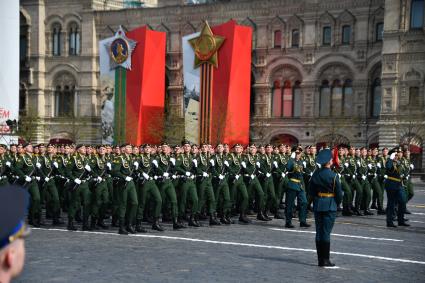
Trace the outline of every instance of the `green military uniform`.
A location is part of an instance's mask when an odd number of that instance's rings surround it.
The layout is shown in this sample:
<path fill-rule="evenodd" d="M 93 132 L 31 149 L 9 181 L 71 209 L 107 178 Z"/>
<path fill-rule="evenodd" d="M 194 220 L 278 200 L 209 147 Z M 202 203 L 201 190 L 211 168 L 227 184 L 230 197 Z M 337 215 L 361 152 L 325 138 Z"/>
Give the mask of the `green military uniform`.
<path fill-rule="evenodd" d="M 225 224 L 231 224 L 230 216 L 231 210 L 231 204 L 230 191 L 228 182 L 229 174 L 229 168 L 231 160 L 230 155 L 226 156 L 225 154 L 216 154 L 211 157 L 212 162 L 213 186 L 215 189 L 215 194 L 217 201 L 217 209 L 219 213 L 220 217 L 220 221 Z"/>
<path fill-rule="evenodd" d="M 288 155 L 281 153 L 277 153 L 279 154 L 275 154 L 273 159 L 273 163 L 275 167 L 274 174 L 273 173 L 275 187 L 277 206 L 279 206 L 283 198 L 283 196 L 286 190 L 287 190 L 287 186 L 288 182 L 286 166 L 289 159 Z"/>
<path fill-rule="evenodd" d="M 414 167 L 410 160 L 405 157 L 404 156 L 401 160 L 402 168 L 402 175 L 404 191 L 406 199 L 406 204 L 413 198 L 414 194 L 413 183 L 412 183 L 410 174 Z"/>
<path fill-rule="evenodd" d="M 273 163 L 273 158 L 272 154 L 266 154 L 268 153 L 259 155 L 260 168 L 259 166 L 258 170 L 260 175 L 261 184 L 264 192 L 265 198 L 265 202 L 264 217 L 268 218 L 267 212 L 269 210 L 275 213 L 278 209 L 275 189 L 275 185 L 273 179 L 273 175 L 275 167 Z"/>
<path fill-rule="evenodd" d="M 200 212 L 203 208 L 206 204 L 210 217 L 210 225 L 219 225 L 220 223 L 216 217 L 216 200 L 212 185 L 212 173 L 211 166 L 212 168 L 211 158 L 209 153 L 200 153 L 196 159 L 195 167 L 197 178 L 197 191 L 199 199 L 198 212 Z"/>
<path fill-rule="evenodd" d="M 357 172 L 357 178 L 362 188 L 362 192 L 363 192 L 361 203 L 360 202 L 360 207 L 363 211 L 365 215 L 373 215 L 373 213 L 369 211 L 369 207 L 371 202 L 371 187 L 368 178 L 369 167 L 368 162 L 365 158 L 361 157 L 357 160 L 358 169 Z"/>
<path fill-rule="evenodd" d="M 261 165 L 257 155 L 253 155 L 248 153 L 245 157 L 241 163 L 244 168 L 245 182 L 247 185 L 247 189 L 250 201 L 255 199 L 256 209 L 257 207 L 257 214 L 257 220 L 268 221 L 269 219 L 264 216 L 264 209 L 265 205 L 264 198 L 264 192 L 262 187 L 257 176 L 258 172 L 258 169 Z"/>
<path fill-rule="evenodd" d="M 19 183 L 23 185 L 28 191 L 31 197 L 31 201 L 29 211 L 29 219 L 30 225 L 39 226 L 41 221 L 41 203 L 40 194 L 37 182 L 37 166 L 41 168 L 41 164 L 38 162 L 36 157 L 28 153 L 24 153 L 16 161 L 14 169 L 16 174 L 19 178 Z"/>
<path fill-rule="evenodd" d="M 306 189 L 307 187 L 308 189 L 310 180 L 316 168 L 315 156 L 311 154 L 306 154 L 303 159 L 304 173 L 304 183 Z M 313 201 L 313 197 L 309 195 L 309 191 L 307 188 L 306 192 L 306 196 L 308 201 L 307 206 L 308 209 L 310 209 L 312 201 Z"/>
<path fill-rule="evenodd" d="M 180 176 L 181 180 L 179 187 L 179 215 L 180 219 L 185 219 L 187 201 L 189 200 L 192 206 L 191 210 L 191 214 L 189 224 L 191 226 L 198 227 L 200 226 L 196 219 L 196 215 L 198 212 L 198 203 L 199 201 L 196 186 L 194 180 L 196 176 L 196 168 L 194 163 L 194 159 L 190 153 L 182 153 L 177 157 L 176 164 L 176 172 L 178 172 Z"/>
<path fill-rule="evenodd" d="M 363 215 L 360 210 L 360 206 L 362 201 L 363 193 L 363 188 L 360 184 L 357 178 L 357 169 L 358 165 L 355 157 L 348 155 L 344 161 L 345 171 L 344 175 L 345 179 L 350 186 L 353 193 L 353 195 L 355 191 L 355 204 L 354 211 L 356 215 L 361 216 Z"/>
<path fill-rule="evenodd" d="M 11 170 L 12 162 L 11 162 L 6 154 L 2 154 L 1 156 L 0 154 L 0 187 L 5 185 L 9 184 L 9 177 Z"/>
<path fill-rule="evenodd" d="M 136 214 L 138 206 L 138 201 L 136 189 L 134 182 L 132 177 L 135 169 L 133 160 L 132 156 L 127 154 L 123 154 L 116 157 L 113 162 L 112 167 L 112 176 L 118 179 L 117 182 L 117 187 L 113 190 L 117 189 L 117 196 L 119 205 L 118 209 L 119 227 L 119 234 L 135 233 L 132 224 Z M 125 230 L 124 229 L 125 224 L 127 224 Z"/>
<path fill-rule="evenodd" d="M 384 157 L 384 156 L 379 157 L 377 156 L 375 160 L 376 168 L 377 166 L 377 171 L 376 171 L 378 175 L 377 180 L 379 182 L 379 186 L 381 189 L 381 196 L 379 199 L 377 193 L 373 193 L 372 200 L 372 206 L 376 206 L 377 209 L 378 207 L 378 212 L 380 215 L 379 211 L 379 207 L 380 208 L 384 209 L 383 202 L 384 186 L 384 182 L 385 178 L 384 177 L 386 173 L 385 171 L 386 171 L 385 167 L 387 159 L 388 156 Z"/>
<path fill-rule="evenodd" d="M 155 182 L 157 178 L 155 170 L 159 167 L 158 161 L 150 154 L 141 154 L 137 161 L 136 170 L 140 177 L 137 183 L 138 201 L 139 205 L 138 206 L 136 217 L 136 231 L 143 232 L 140 228 L 144 213 L 147 200 L 148 199 L 153 201 L 154 208 L 153 209 L 153 216 L 155 220 L 153 224 L 152 229 L 160 231 L 164 231 L 163 230 L 159 223 L 160 214 L 162 209 L 162 198 L 159 190 Z"/>
<path fill-rule="evenodd" d="M 244 173 L 244 169 L 242 165 L 243 159 L 242 155 L 234 153 L 235 154 L 229 154 L 225 157 L 228 161 L 229 165 L 228 169 L 229 171 L 229 181 L 231 184 L 230 197 L 232 205 L 239 207 L 239 211 L 240 215 L 239 221 L 242 223 L 249 223 L 250 221 L 246 216 L 246 212 L 248 205 L 249 198 L 247 188 L 244 182 L 243 177 Z"/>
<path fill-rule="evenodd" d="M 91 173 L 92 179 L 91 183 L 92 191 L 91 222 L 91 229 L 96 229 L 96 224 L 102 228 L 108 228 L 103 222 L 106 213 L 106 209 L 109 203 L 109 193 L 107 183 L 106 176 L 108 172 L 112 169 L 112 164 L 106 160 L 105 156 L 93 154 L 89 160 L 89 163 L 92 170 Z"/>
<path fill-rule="evenodd" d="M 368 171 L 368 180 L 371 186 L 373 193 L 374 197 L 376 195 L 378 202 L 378 214 L 382 214 L 381 215 L 385 214 L 385 212 L 382 205 L 383 201 L 383 189 L 381 186 L 379 178 L 379 168 L 378 166 L 379 160 L 375 159 L 371 156 L 369 156 L 366 161 L 367 161 Z"/>
<path fill-rule="evenodd" d="M 347 168 L 349 164 L 346 159 L 341 156 L 339 156 L 340 166 L 334 168 L 335 172 L 338 174 L 342 189 L 344 194 L 343 195 L 343 199 L 342 201 L 343 205 L 343 209 L 342 214 L 345 216 L 350 216 L 353 214 L 352 209 L 352 202 L 353 200 L 352 191 L 347 181 L 347 179 L 351 179 L 351 175 L 347 172 Z"/>
<path fill-rule="evenodd" d="M 307 206 L 307 202 L 303 180 L 303 171 L 304 169 L 302 160 L 297 160 L 294 158 L 292 158 L 288 161 L 287 166 L 288 176 L 289 180 L 288 185 L 288 189 L 286 193 L 286 201 L 285 199 L 286 207 L 286 222 L 285 227 L 289 228 L 293 228 L 292 221 L 293 212 L 295 199 L 297 198 L 299 210 L 299 216 L 300 226 L 305 227 L 309 226 L 306 222 Z"/>

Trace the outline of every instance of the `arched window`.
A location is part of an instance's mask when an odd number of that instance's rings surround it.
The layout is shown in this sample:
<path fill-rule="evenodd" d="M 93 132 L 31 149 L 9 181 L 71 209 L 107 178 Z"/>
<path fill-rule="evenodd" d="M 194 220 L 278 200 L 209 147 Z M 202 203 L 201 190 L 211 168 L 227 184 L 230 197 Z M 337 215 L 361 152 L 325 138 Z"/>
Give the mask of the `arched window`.
<path fill-rule="evenodd" d="M 342 86 L 340 80 L 337 79 L 336 81 L 335 79 L 332 85 L 332 93 L 331 110 L 332 116 L 336 117 L 341 115 L 342 113 Z"/>
<path fill-rule="evenodd" d="M 421 105 L 421 104 L 419 92 L 419 87 L 414 86 L 409 88 L 409 106 L 414 108 L 422 106 Z"/>
<path fill-rule="evenodd" d="M 380 22 L 376 24 L 375 31 L 375 41 L 382 41 L 383 39 L 383 33 L 384 29 L 383 31 L 384 24 L 381 22 Z"/>
<path fill-rule="evenodd" d="M 300 38 L 299 31 L 298 29 L 294 29 L 292 30 L 292 34 L 291 38 L 292 42 L 291 46 L 295 48 L 298 48 L 299 46 L 299 40 Z"/>
<path fill-rule="evenodd" d="M 284 82 L 283 93 L 283 117 L 292 117 L 293 111 L 293 93 L 290 81 L 286 81 Z"/>
<path fill-rule="evenodd" d="M 341 43 L 344 45 L 348 45 L 350 44 L 351 34 L 351 26 L 347 25 L 344 25 L 342 28 L 342 34 Z"/>
<path fill-rule="evenodd" d="M 52 51 L 54 56 L 60 56 L 61 54 L 61 25 L 58 23 L 57 23 L 53 25 L 52 30 Z"/>
<path fill-rule="evenodd" d="M 411 3 L 410 28 L 412 29 L 422 29 L 424 21 L 424 0 L 412 0 Z"/>
<path fill-rule="evenodd" d="M 327 80 L 323 80 L 320 89 L 319 115 L 322 117 L 328 117 L 330 114 L 330 107 L 331 95 L 329 83 Z"/>
<path fill-rule="evenodd" d="M 330 26 L 327 26 L 323 27 L 323 35 L 322 44 L 327 46 L 330 45 L 331 45 L 332 35 L 332 31 Z"/>
<path fill-rule="evenodd" d="M 80 53 L 80 32 L 77 24 L 76 23 L 72 23 L 69 27 L 69 55 L 79 55 Z"/>
<path fill-rule="evenodd" d="M 300 81 L 296 81 L 294 86 L 293 89 L 293 116 L 295 117 L 299 117 L 301 116 L 302 106 L 302 94 L 300 84 L 301 84 Z"/>
<path fill-rule="evenodd" d="M 74 102 L 75 88 L 67 85 L 63 86 L 56 86 L 55 92 L 56 106 L 56 116 L 62 117 L 66 116 L 67 117 L 73 117 L 74 115 Z"/>
<path fill-rule="evenodd" d="M 352 82 L 350 79 L 346 79 L 348 80 L 345 80 L 343 88 L 343 107 L 342 111 L 344 116 L 350 116 L 352 115 L 353 97 L 353 93 Z"/>
<path fill-rule="evenodd" d="M 281 48 L 282 37 L 282 33 L 281 30 L 277 30 L 275 31 L 274 32 L 274 36 L 273 47 L 276 48 Z"/>
<path fill-rule="evenodd" d="M 282 93 L 280 85 L 278 81 L 275 81 L 274 83 L 273 90 L 272 109 L 272 117 L 281 117 L 282 115 Z"/>
<path fill-rule="evenodd" d="M 379 117 L 381 109 L 381 91 L 382 93 L 381 86 L 381 82 L 380 78 L 375 78 L 372 84 L 372 117 Z"/>

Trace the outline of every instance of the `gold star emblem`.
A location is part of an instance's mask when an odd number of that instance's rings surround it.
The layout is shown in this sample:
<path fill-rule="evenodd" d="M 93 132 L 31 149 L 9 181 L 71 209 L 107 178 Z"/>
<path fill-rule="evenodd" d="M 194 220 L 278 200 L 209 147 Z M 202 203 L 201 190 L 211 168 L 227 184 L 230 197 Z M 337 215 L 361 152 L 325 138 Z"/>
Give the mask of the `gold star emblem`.
<path fill-rule="evenodd" d="M 224 37 L 215 35 L 213 34 L 211 29 L 207 22 L 205 22 L 200 35 L 198 37 L 188 40 L 193 49 L 195 53 L 195 59 L 194 68 L 198 67 L 204 63 L 208 63 L 212 65 L 217 68 L 218 66 L 218 58 L 217 51 L 222 45 L 225 39 Z"/>

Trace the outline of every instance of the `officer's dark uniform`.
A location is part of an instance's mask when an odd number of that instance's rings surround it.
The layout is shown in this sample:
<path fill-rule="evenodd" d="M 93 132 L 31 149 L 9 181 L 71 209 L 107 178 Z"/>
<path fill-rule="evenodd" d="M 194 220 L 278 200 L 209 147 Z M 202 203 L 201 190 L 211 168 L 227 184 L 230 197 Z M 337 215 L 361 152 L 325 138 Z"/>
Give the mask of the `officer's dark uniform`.
<path fill-rule="evenodd" d="M 320 151 L 317 157 L 317 163 L 322 165 L 320 169 L 316 170 L 310 181 L 310 195 L 314 197 L 314 209 L 316 229 L 316 246 L 319 266 L 334 266 L 329 260 L 330 246 L 330 236 L 336 216 L 337 207 L 342 200 L 343 195 L 338 175 L 329 168 L 324 167 L 332 158 L 332 154 L 329 149 L 325 149 Z"/>

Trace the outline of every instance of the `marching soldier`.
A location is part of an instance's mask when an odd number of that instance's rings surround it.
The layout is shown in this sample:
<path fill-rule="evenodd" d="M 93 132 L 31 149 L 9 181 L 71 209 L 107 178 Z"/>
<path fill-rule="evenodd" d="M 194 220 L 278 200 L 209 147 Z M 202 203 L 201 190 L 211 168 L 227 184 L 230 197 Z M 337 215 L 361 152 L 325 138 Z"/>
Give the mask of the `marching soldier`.
<path fill-rule="evenodd" d="M 378 150 L 377 148 L 373 148 L 371 154 L 368 158 L 369 173 L 368 174 L 369 183 L 371 184 L 373 193 L 373 196 L 376 196 L 377 200 L 377 214 L 380 215 L 384 215 L 385 213 L 384 209 L 383 208 L 383 191 L 380 180 L 380 170 L 382 166 L 378 158 Z"/>
<path fill-rule="evenodd" d="M 12 164 L 8 157 L 7 153 L 6 155 L 7 147 L 7 146 L 3 144 L 0 144 L 0 187 L 5 185 L 9 184 L 9 177 Z"/>
<path fill-rule="evenodd" d="M 344 193 L 342 203 L 343 201 L 343 208 L 342 215 L 345 216 L 349 216 L 353 215 L 352 206 L 353 197 L 352 196 L 352 191 L 347 181 L 348 180 L 352 179 L 351 174 L 347 173 L 348 168 L 349 164 L 346 159 L 348 158 L 345 155 L 345 148 L 341 147 L 340 147 L 338 151 L 338 158 L 340 162 L 340 166 L 337 167 L 335 163 L 334 171 L 339 174 L 341 186 Z"/>
<path fill-rule="evenodd" d="M 263 213 L 266 218 L 271 219 L 268 215 L 269 210 L 276 214 L 278 209 L 277 202 L 276 198 L 275 185 L 273 181 L 273 174 L 276 166 L 273 162 L 273 158 L 272 154 L 273 148 L 271 144 L 267 144 L 265 147 L 265 153 L 259 156 L 260 166 L 258 169 L 261 177 L 261 184 L 264 191 L 265 199 L 265 208 Z"/>
<path fill-rule="evenodd" d="M 414 166 L 411 162 L 410 157 L 410 149 L 406 148 L 403 153 L 402 163 L 403 165 L 403 172 L 402 176 L 403 180 L 403 185 L 405 192 L 406 201 L 406 205 L 413 198 L 414 194 L 413 184 L 411 180 L 411 175 L 410 177 L 411 172 L 414 168 Z M 410 211 L 406 208 L 405 213 L 410 215 Z"/>
<path fill-rule="evenodd" d="M 281 143 L 278 148 L 279 153 L 275 154 L 273 162 L 275 166 L 274 175 L 274 182 L 276 190 L 277 207 L 280 208 L 281 203 L 285 192 L 286 191 L 288 182 L 286 166 L 289 159 L 289 157 L 286 153 L 286 146 Z M 277 219 L 282 219 L 276 212 L 275 217 Z"/>
<path fill-rule="evenodd" d="M 342 199 L 342 191 L 338 176 L 330 169 L 332 165 L 332 155 L 331 150 L 325 149 L 320 151 L 317 157 L 317 163 L 321 165 L 321 168 L 314 173 L 310 181 L 310 195 L 314 197 L 314 211 L 316 227 L 316 246 L 318 258 L 318 265 L 322 267 L 335 265 L 330 260 L 330 236 L 336 217 L 337 208 Z"/>
<path fill-rule="evenodd" d="M 286 193 L 286 216 L 285 214 L 286 221 L 285 228 L 295 228 L 292 224 L 292 218 L 294 206 L 295 199 L 297 198 L 299 209 L 299 215 L 300 227 L 310 227 L 310 224 L 307 224 L 306 220 L 307 208 L 307 202 L 304 185 L 303 178 L 304 169 L 301 157 L 302 151 L 302 147 L 298 146 L 294 146 L 292 152 L 291 158 L 288 162 L 287 165 L 288 176 L 289 180 L 288 185 L 288 189 Z"/>
<path fill-rule="evenodd" d="M 348 183 L 351 187 L 351 191 L 355 194 L 355 204 L 354 211 L 355 215 L 360 216 L 364 215 L 360 210 L 360 206 L 362 201 L 363 193 L 363 188 L 360 184 L 357 178 L 357 169 L 360 165 L 360 162 L 357 162 L 355 154 L 356 149 L 351 145 L 349 149 L 349 154 L 346 158 L 344 164 L 346 172 L 344 176 Z"/>
<path fill-rule="evenodd" d="M 362 188 L 363 195 L 361 205 L 361 209 L 363 209 L 363 214 L 366 215 L 373 215 L 373 213 L 369 210 L 369 206 L 371 201 L 371 188 L 370 184 L 368 180 L 368 175 L 373 166 L 367 162 L 367 150 L 364 146 L 360 150 L 361 155 L 360 156 L 357 161 L 358 169 L 358 173 L 357 178 Z"/>

